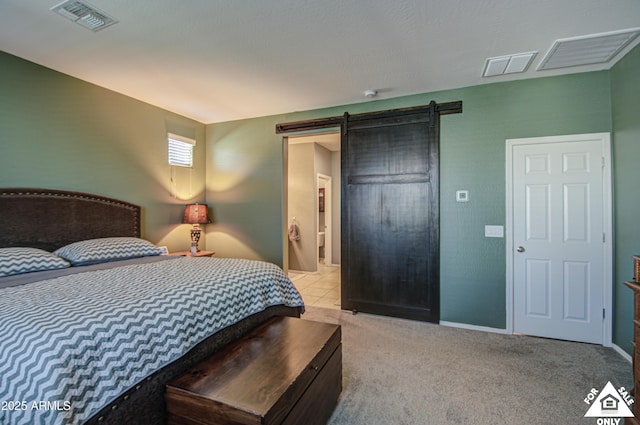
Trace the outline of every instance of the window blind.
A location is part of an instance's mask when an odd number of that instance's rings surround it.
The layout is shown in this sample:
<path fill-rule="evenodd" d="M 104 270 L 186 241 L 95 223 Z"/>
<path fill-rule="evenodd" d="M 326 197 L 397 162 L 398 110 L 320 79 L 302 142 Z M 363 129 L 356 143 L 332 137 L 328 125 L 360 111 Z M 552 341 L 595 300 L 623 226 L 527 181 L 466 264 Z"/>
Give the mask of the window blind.
<path fill-rule="evenodd" d="M 170 165 L 189 167 L 193 167 L 193 147 L 197 142 L 193 139 L 188 138 L 170 133 L 168 133 L 168 161 Z"/>

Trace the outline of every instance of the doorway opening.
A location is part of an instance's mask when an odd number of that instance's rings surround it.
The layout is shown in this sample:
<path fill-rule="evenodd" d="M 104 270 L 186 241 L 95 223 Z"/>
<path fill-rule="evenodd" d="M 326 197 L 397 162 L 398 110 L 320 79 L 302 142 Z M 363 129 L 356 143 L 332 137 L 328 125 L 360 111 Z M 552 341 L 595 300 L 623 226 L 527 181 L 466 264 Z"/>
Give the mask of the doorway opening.
<path fill-rule="evenodd" d="M 340 299 L 341 274 L 340 265 L 340 156 L 340 133 L 335 131 L 283 137 L 284 180 L 283 185 L 284 198 L 283 215 L 286 230 L 283 245 L 283 255 L 285 270 L 302 295 L 306 305 L 340 309 Z"/>
<path fill-rule="evenodd" d="M 324 265 L 331 266 L 333 261 L 332 254 L 332 234 L 333 230 L 331 213 L 333 204 L 332 193 L 332 177 L 324 174 L 317 173 L 318 201 L 318 206 L 317 210 L 318 226 L 317 242 L 318 248 L 318 262 L 319 266 Z"/>

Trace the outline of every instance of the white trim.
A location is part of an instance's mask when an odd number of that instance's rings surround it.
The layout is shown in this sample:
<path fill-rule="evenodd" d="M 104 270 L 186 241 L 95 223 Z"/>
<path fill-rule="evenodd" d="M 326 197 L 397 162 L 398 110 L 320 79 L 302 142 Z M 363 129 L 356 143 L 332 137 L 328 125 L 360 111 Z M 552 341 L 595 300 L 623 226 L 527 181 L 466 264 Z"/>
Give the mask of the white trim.
<path fill-rule="evenodd" d="M 282 210 L 281 225 L 282 241 L 282 255 L 283 271 L 288 274 L 289 271 L 289 249 L 288 228 L 289 226 L 288 211 L 288 149 L 289 145 L 287 136 L 283 136 L 282 141 L 282 202 L 281 206 Z"/>
<path fill-rule="evenodd" d="M 618 345 L 614 344 L 612 344 L 612 348 L 626 360 L 630 363 L 632 363 L 632 356 L 630 355 L 620 347 Z"/>
<path fill-rule="evenodd" d="M 613 247 L 612 243 L 613 235 L 612 208 L 612 177 L 611 138 L 610 133 L 591 133 L 586 134 L 510 139 L 506 139 L 506 213 L 506 293 L 507 333 L 513 333 L 513 232 L 513 220 L 511 214 L 513 207 L 512 193 L 513 189 L 512 175 L 513 167 L 512 159 L 514 146 L 519 145 L 582 141 L 590 139 L 602 141 L 602 154 L 604 159 L 603 170 L 603 227 L 605 235 L 603 267 L 605 280 L 604 285 L 603 303 L 605 310 L 605 316 L 603 325 L 602 346 L 612 347 L 613 306 L 612 302 L 613 294 Z"/>
<path fill-rule="evenodd" d="M 603 334 L 603 346 L 610 347 L 613 345 L 613 317 L 614 313 L 613 306 L 613 278 L 614 274 L 613 267 L 613 200 L 612 196 L 613 188 L 613 177 L 611 143 L 611 137 L 610 133 L 598 133 L 602 136 L 604 161 L 603 166 L 603 228 L 605 233 L 604 254 L 604 274 L 607 279 L 605 279 L 603 299 L 605 311 L 605 316 Z"/>
<path fill-rule="evenodd" d="M 167 133 L 168 140 L 169 139 L 179 141 L 183 143 L 194 145 L 196 145 L 196 140 L 194 139 L 179 135 L 172 133 Z"/>
<path fill-rule="evenodd" d="M 470 330 L 501 334 L 509 334 L 506 329 L 495 328 L 483 326 L 474 325 L 463 323 L 452 322 L 444 321 L 440 321 L 439 324 L 445 326 Z"/>
<path fill-rule="evenodd" d="M 513 334 L 513 260 L 513 221 L 511 212 L 513 211 L 513 201 L 512 197 L 513 189 L 512 175 L 513 171 L 513 164 L 512 160 L 513 154 L 513 150 L 512 139 L 507 139 L 505 147 L 505 191 L 506 189 L 505 198 L 506 202 L 505 209 L 505 240 L 506 262 L 506 293 L 505 297 L 506 304 L 505 308 L 506 312 L 506 330 L 508 334 Z"/>

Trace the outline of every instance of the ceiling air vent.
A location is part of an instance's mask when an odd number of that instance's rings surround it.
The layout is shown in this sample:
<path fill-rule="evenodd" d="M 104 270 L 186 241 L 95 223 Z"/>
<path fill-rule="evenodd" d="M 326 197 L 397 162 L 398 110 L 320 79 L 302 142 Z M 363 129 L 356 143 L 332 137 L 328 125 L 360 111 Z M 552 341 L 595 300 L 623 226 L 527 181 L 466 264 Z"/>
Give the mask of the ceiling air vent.
<path fill-rule="evenodd" d="M 483 77 L 487 77 L 513 73 L 520 73 L 526 71 L 532 60 L 536 56 L 537 52 L 526 52 L 528 53 L 523 53 L 506 56 L 488 58 L 485 65 L 485 69 L 483 73 Z"/>
<path fill-rule="evenodd" d="M 117 22 L 114 18 L 85 2 L 74 0 L 67 0 L 51 8 L 51 10 L 68 19 L 77 23 L 82 26 L 95 32 L 105 28 Z"/>
<path fill-rule="evenodd" d="M 625 30 L 611 32 L 556 40 L 547 54 L 540 64 L 537 69 L 542 70 L 603 63 L 609 62 L 640 34 L 640 28 L 634 28 Z"/>

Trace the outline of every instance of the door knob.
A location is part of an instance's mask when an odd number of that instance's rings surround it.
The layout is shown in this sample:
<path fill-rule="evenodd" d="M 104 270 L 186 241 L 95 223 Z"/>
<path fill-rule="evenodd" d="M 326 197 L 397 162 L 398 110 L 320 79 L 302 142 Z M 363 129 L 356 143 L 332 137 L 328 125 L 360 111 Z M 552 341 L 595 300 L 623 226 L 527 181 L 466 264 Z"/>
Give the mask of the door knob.
<path fill-rule="evenodd" d="M 525 251 L 525 248 L 521 246 L 517 247 L 517 252 L 521 252 L 520 253 Z"/>

